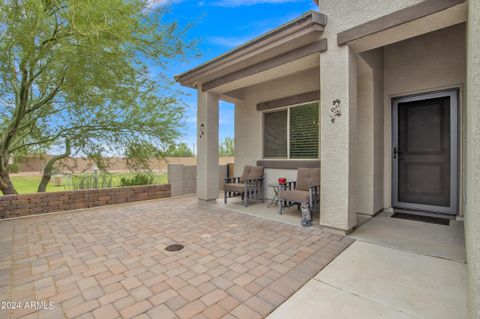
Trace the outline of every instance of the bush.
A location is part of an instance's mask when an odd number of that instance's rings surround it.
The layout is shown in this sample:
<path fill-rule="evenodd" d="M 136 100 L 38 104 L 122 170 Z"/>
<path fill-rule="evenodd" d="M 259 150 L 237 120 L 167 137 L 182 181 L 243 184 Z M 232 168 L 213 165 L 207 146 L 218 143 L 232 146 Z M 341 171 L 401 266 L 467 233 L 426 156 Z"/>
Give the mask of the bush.
<path fill-rule="evenodd" d="M 13 163 L 9 165 L 8 166 L 9 172 L 12 173 L 18 173 L 20 168 L 20 167 L 18 163 Z"/>
<path fill-rule="evenodd" d="M 90 174 L 72 175 L 70 178 L 70 186 L 72 190 L 76 190 L 95 189 L 109 188 L 113 187 L 113 179 L 111 174 L 105 173 L 96 175 L 94 174 Z"/>
<path fill-rule="evenodd" d="M 120 183 L 121 186 L 134 186 L 149 185 L 154 184 L 155 178 L 153 174 L 147 173 L 138 173 L 131 177 L 125 177 L 121 178 Z"/>

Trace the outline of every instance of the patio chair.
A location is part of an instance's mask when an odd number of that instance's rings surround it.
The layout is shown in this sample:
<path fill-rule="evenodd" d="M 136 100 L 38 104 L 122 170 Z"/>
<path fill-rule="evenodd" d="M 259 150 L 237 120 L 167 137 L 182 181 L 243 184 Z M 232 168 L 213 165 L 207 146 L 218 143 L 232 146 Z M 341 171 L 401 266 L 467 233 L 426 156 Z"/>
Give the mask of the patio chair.
<path fill-rule="evenodd" d="M 243 173 L 241 177 L 233 177 L 225 179 L 224 190 L 224 203 L 227 204 L 227 198 L 241 196 L 244 202 L 244 206 L 247 207 L 249 200 L 261 200 L 263 203 L 263 175 L 264 169 L 260 166 L 250 166 L 246 165 L 244 169 Z"/>
<path fill-rule="evenodd" d="M 287 182 L 284 189 L 278 193 L 279 201 L 279 214 L 283 214 L 283 208 L 295 205 L 299 207 L 304 203 L 308 203 L 310 212 L 318 212 L 320 204 L 320 185 L 319 187 L 320 179 L 320 168 L 298 168 L 297 173 L 297 181 Z"/>

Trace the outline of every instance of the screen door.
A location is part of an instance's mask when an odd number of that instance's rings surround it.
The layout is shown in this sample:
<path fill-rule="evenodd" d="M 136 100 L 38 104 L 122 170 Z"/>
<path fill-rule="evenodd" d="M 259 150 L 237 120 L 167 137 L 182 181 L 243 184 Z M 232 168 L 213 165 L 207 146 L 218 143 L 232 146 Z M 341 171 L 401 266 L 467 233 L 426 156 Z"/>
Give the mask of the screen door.
<path fill-rule="evenodd" d="M 457 170 L 458 160 L 457 137 L 457 91 L 453 90 L 399 98 L 393 100 L 393 131 L 392 156 L 393 160 L 392 197 L 393 207 L 452 214 L 457 213 Z"/>

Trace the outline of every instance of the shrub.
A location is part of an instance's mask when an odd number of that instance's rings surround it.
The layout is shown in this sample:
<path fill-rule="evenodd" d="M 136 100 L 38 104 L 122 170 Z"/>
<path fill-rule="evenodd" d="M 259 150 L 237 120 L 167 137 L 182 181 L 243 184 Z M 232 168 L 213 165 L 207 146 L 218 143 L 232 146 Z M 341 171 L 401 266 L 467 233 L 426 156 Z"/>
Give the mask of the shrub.
<path fill-rule="evenodd" d="M 18 173 L 20 168 L 20 167 L 18 163 L 13 163 L 9 165 L 8 166 L 9 172 L 12 173 Z"/>
<path fill-rule="evenodd" d="M 132 186 L 149 185 L 154 184 L 155 178 L 153 174 L 149 173 L 138 173 L 131 177 L 125 177 L 121 178 L 120 183 L 121 186 Z"/>
<path fill-rule="evenodd" d="M 111 174 L 105 173 L 96 175 L 94 174 L 90 174 L 72 175 L 70 178 L 71 189 L 75 190 L 96 189 L 109 188 L 113 187 L 113 179 Z"/>

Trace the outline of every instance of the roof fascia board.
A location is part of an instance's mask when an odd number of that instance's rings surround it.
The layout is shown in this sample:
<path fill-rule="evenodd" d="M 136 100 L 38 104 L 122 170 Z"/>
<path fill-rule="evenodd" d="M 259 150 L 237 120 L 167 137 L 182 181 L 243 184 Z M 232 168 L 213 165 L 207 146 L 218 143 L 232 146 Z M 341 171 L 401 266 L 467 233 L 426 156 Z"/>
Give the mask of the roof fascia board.
<path fill-rule="evenodd" d="M 175 76 L 176 81 L 186 85 L 190 84 L 198 78 L 205 72 L 218 67 L 223 64 L 236 59 L 247 54 L 260 49 L 276 41 L 279 41 L 288 36 L 309 27 L 314 26 L 311 31 L 322 31 L 327 22 L 327 16 L 317 11 L 309 11 L 301 16 L 250 41 L 240 46 L 198 66 L 190 70 Z"/>
<path fill-rule="evenodd" d="M 202 86 L 202 91 L 207 91 L 224 84 L 230 82 L 267 70 L 284 64 L 316 53 L 327 51 L 328 47 L 326 38 L 320 40 L 292 50 L 267 60 L 258 63 L 234 72 L 225 75 L 204 83 Z"/>
<path fill-rule="evenodd" d="M 341 32 L 337 33 L 337 45 L 343 45 L 355 40 L 401 25 L 447 9 L 454 6 L 465 2 L 467 0 L 428 0 L 408 7 L 367 22 Z"/>

